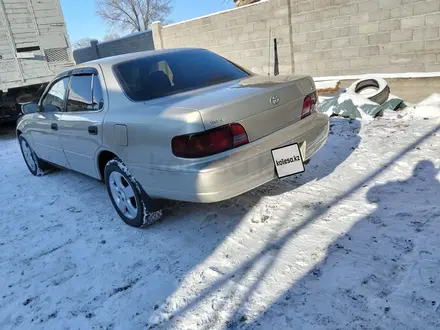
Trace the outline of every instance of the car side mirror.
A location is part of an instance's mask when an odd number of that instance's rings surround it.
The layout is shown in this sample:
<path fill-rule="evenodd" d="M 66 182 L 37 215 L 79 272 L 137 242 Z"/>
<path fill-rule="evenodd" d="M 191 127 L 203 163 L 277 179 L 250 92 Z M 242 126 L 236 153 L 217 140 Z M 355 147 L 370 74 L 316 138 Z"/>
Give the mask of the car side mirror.
<path fill-rule="evenodd" d="M 37 104 L 33 103 L 26 103 L 28 104 L 23 104 L 21 107 L 21 112 L 24 114 L 28 114 L 35 113 L 39 111 L 39 106 Z"/>

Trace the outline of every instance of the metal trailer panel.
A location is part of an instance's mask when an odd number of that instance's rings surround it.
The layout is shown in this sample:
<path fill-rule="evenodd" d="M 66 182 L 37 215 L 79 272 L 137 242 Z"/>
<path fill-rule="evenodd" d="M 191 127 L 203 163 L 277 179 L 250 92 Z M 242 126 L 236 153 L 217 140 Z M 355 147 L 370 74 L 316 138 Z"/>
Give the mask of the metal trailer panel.
<path fill-rule="evenodd" d="M 64 19 L 59 0 L 0 0 L 0 90 L 7 91 L 8 89 L 49 82 L 56 74 L 74 65 L 73 57 Z"/>

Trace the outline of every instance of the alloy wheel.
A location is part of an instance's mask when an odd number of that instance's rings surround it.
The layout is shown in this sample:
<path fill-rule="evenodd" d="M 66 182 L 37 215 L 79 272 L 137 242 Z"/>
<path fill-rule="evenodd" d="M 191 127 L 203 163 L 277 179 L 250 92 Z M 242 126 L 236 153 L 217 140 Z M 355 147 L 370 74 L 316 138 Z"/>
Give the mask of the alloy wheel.
<path fill-rule="evenodd" d="M 120 173 L 114 170 L 109 177 L 109 182 L 111 194 L 114 201 L 118 208 L 127 218 L 132 219 L 136 218 L 138 211 L 138 206 L 139 204 L 136 198 L 135 193 L 132 187 L 129 183 L 127 179 Z"/>

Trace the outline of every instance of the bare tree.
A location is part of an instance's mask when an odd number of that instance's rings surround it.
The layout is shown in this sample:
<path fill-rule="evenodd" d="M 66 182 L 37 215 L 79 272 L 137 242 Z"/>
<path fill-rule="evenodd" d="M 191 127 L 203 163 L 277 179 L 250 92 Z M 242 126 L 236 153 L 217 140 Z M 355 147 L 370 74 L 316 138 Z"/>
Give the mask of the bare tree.
<path fill-rule="evenodd" d="M 104 42 L 105 41 L 108 41 L 113 40 L 121 37 L 120 36 L 118 33 L 109 33 L 107 34 L 103 37 Z"/>
<path fill-rule="evenodd" d="M 171 13 L 171 0 L 97 0 L 97 13 L 108 25 L 116 25 L 123 30 L 130 30 L 130 32 L 147 30 L 150 27 L 151 23 L 158 20 L 162 21 Z"/>
<path fill-rule="evenodd" d="M 90 46 L 90 41 L 93 39 L 89 38 L 82 38 L 73 43 L 73 48 L 76 49 L 82 48 Z"/>

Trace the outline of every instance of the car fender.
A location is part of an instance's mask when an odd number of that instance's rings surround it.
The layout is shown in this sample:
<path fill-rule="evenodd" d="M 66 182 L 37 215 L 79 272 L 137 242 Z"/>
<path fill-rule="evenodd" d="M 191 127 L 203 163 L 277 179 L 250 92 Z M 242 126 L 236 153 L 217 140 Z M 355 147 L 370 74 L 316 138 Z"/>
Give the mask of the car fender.
<path fill-rule="evenodd" d="M 21 135 L 25 138 L 32 148 L 34 148 L 34 141 L 32 135 L 28 130 L 27 127 L 33 117 L 31 113 L 30 115 L 24 115 L 19 118 L 17 122 L 16 130 L 17 138 L 18 136 L 18 132 L 21 132 Z"/>
<path fill-rule="evenodd" d="M 95 170 L 97 174 L 98 172 L 98 178 L 101 180 L 103 180 L 103 178 L 101 174 L 99 161 L 102 153 L 105 152 L 109 152 L 113 154 L 118 158 L 125 164 L 126 164 L 123 156 L 122 158 L 119 153 L 116 152 L 111 148 L 107 146 L 101 146 L 96 150 L 94 158 Z"/>

